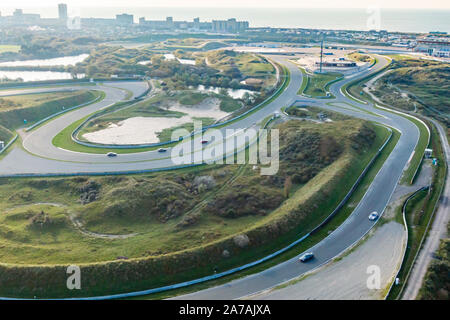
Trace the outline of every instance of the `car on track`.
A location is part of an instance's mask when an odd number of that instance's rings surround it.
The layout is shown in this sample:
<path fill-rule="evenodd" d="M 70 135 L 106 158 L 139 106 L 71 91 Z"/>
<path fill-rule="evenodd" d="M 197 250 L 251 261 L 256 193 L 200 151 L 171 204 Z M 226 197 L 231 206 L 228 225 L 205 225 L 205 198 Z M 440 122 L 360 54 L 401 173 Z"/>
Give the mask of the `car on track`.
<path fill-rule="evenodd" d="M 165 148 L 159 148 L 157 151 L 161 153 L 163 153 L 167 151 L 167 149 Z"/>
<path fill-rule="evenodd" d="M 108 157 L 117 157 L 117 153 L 111 152 L 109 152 L 105 155 Z"/>
<path fill-rule="evenodd" d="M 314 253 L 312 252 L 307 252 L 305 253 L 299 257 L 299 261 L 302 262 L 306 262 L 312 259 L 313 257 L 314 259 Z"/>
<path fill-rule="evenodd" d="M 370 213 L 369 218 L 368 216 L 369 220 L 374 221 L 377 219 L 378 219 L 379 215 L 375 210 L 374 212 Z"/>
<path fill-rule="evenodd" d="M 201 140 L 202 145 L 203 144 L 206 144 L 210 141 L 206 140 Z"/>

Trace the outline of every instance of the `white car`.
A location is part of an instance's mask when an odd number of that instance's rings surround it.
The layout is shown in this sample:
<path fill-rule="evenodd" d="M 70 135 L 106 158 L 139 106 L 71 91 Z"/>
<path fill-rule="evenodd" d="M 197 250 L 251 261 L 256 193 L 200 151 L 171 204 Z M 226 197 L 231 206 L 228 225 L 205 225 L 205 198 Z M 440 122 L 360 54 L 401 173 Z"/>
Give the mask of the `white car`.
<path fill-rule="evenodd" d="M 307 252 L 305 253 L 301 256 L 299 257 L 299 261 L 302 262 L 306 262 L 314 257 L 314 254 L 311 252 Z"/>
<path fill-rule="evenodd" d="M 377 219 L 379 216 L 379 214 L 375 211 L 373 212 L 369 215 L 369 220 L 373 221 Z"/>

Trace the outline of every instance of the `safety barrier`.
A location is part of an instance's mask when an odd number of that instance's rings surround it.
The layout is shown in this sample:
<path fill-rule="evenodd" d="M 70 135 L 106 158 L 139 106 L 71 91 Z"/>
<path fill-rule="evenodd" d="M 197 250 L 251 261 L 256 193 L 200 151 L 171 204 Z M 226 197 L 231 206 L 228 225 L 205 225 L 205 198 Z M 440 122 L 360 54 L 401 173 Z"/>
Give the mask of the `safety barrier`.
<path fill-rule="evenodd" d="M 384 143 L 379 149 L 360 175 L 347 194 L 338 205 L 326 219 L 320 224 L 311 231 L 311 235 L 315 233 L 325 226 L 337 213 L 345 204 L 352 195 L 355 190 L 358 186 L 368 171 L 381 153 L 384 148 L 390 140 L 393 134 L 392 129 L 388 128 L 389 131 L 390 129 L 390 134 L 389 136 Z"/>
<path fill-rule="evenodd" d="M 406 248 L 408 245 L 408 232 L 409 234 L 406 218 L 406 207 L 409 201 L 420 192 L 426 190 L 427 190 L 431 187 L 429 186 L 425 186 L 415 191 L 414 193 L 407 197 L 407 198 L 404 202 L 402 208 L 402 217 L 405 229 L 406 229 L 406 240 L 405 249 L 403 253 L 401 261 L 402 261 L 401 266 L 397 272 L 395 276 L 393 281 L 391 282 L 387 295 L 385 296 L 385 300 L 390 295 L 393 287 L 401 271 L 401 268 L 403 265 L 406 254 L 407 249 Z M 399 295 L 401 295 L 412 268 L 411 268 L 405 278 L 402 285 Z M 418 250 L 418 251 L 412 265 L 413 265 L 416 258 L 420 250 Z"/>
<path fill-rule="evenodd" d="M 10 139 L 10 141 L 4 148 L 0 150 L 0 155 L 8 149 L 8 147 L 9 147 L 17 140 L 18 136 L 17 133 L 11 141 Z"/>

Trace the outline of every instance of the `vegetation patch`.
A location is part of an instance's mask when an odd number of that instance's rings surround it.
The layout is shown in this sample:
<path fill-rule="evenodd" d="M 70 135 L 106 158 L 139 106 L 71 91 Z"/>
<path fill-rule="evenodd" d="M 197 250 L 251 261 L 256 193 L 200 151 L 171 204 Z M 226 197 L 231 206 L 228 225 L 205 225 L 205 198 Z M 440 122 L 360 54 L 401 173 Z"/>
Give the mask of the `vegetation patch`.
<path fill-rule="evenodd" d="M 92 90 L 82 90 L 80 91 L 70 92 L 48 93 L 12 96 L 0 98 L 0 125 L 1 125 L 11 130 L 16 129 L 25 125 L 28 126 L 51 115 L 72 107 L 95 100 L 102 93 Z"/>
<path fill-rule="evenodd" d="M 450 64 L 432 60 L 418 59 L 410 57 L 399 57 L 395 56 L 391 68 L 392 70 L 376 81 L 374 87 L 370 88 L 371 92 L 375 95 L 383 102 L 396 108 L 408 111 L 415 111 L 424 115 L 434 117 L 446 126 L 448 136 L 450 131 L 450 116 L 449 112 L 450 108 Z"/>
<path fill-rule="evenodd" d="M 433 259 L 425 276 L 423 285 L 419 292 L 418 298 L 421 300 L 448 300 L 450 291 L 450 282 L 449 278 L 450 268 L 450 240 L 448 237 L 442 240 L 439 249 L 435 254 Z"/>
<path fill-rule="evenodd" d="M 303 81 L 307 81 L 305 87 L 302 86 L 303 91 L 299 94 L 302 94 L 313 97 L 326 97 L 329 95 L 328 88 L 328 84 L 341 78 L 342 78 L 342 73 L 330 72 L 328 73 L 310 75 L 304 74 L 308 79 Z"/>

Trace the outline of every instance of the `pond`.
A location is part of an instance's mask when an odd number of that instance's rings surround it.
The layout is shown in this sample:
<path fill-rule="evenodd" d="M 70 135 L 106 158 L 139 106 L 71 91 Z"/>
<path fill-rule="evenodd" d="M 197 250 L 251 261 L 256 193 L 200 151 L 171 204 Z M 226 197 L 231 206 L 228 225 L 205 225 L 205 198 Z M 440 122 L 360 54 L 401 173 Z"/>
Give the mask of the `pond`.
<path fill-rule="evenodd" d="M 251 95 L 257 93 L 256 91 L 253 91 L 245 89 L 236 89 L 226 88 L 227 92 L 229 96 L 235 99 L 240 99 L 243 97 L 245 93 L 249 93 Z M 216 87 L 205 87 L 204 85 L 200 85 L 194 88 L 195 89 L 201 92 L 213 92 L 218 94 L 222 88 Z"/>
<path fill-rule="evenodd" d="M 58 80 L 72 79 L 71 73 L 65 72 L 40 71 L 0 71 L 0 79 L 6 78 L 11 80 L 15 80 L 19 78 L 23 79 L 24 82 L 33 81 Z M 77 78 L 83 78 L 86 76 L 83 74 L 77 74 Z"/>
<path fill-rule="evenodd" d="M 171 104 L 170 111 L 182 112 L 183 116 L 179 117 L 147 117 L 139 116 L 122 120 L 117 123 L 110 123 L 107 128 L 92 132 L 83 134 L 83 138 L 91 142 L 107 144 L 136 144 L 155 143 L 160 142 L 158 134 L 165 129 L 178 127 L 187 123 L 191 123 L 195 120 L 201 118 L 207 118 L 217 120 L 222 119 L 230 114 L 220 110 L 220 100 L 216 98 L 208 98 L 198 104 L 193 106 L 180 105 L 177 101 Z"/>
<path fill-rule="evenodd" d="M 0 62 L 0 67 L 6 67 L 39 66 L 65 66 L 74 65 L 77 63 L 81 62 L 86 59 L 90 55 L 86 54 L 82 54 L 75 56 L 70 56 L 47 59 L 25 60 L 19 61 L 14 61 Z"/>

